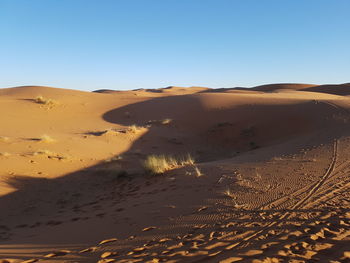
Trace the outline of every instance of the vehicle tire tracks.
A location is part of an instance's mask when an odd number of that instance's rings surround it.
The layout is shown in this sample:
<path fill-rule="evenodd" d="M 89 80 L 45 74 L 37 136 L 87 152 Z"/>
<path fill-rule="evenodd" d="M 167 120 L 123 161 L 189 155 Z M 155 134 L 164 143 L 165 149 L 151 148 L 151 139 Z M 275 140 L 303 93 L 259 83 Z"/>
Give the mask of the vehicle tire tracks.
<path fill-rule="evenodd" d="M 311 188 L 310 192 L 303 198 L 294 205 L 291 209 L 296 209 L 300 208 L 314 195 L 333 173 L 337 161 L 338 151 L 338 140 L 334 140 L 333 147 L 333 152 L 331 162 L 328 167 L 326 171 L 318 182 L 314 184 Z M 232 249 L 237 247 L 243 245 L 259 235 L 267 231 L 272 227 L 277 224 L 281 222 L 282 220 L 290 217 L 292 213 L 288 211 L 281 215 L 278 219 L 278 220 L 271 222 L 261 229 L 244 238 L 240 241 L 230 245 L 225 249 L 228 250 L 232 250 Z"/>

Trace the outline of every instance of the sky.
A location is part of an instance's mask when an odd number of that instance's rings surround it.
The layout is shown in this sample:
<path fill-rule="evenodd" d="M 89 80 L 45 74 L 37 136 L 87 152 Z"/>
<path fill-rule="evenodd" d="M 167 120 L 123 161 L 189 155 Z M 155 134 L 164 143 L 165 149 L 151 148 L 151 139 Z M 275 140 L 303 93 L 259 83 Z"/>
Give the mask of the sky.
<path fill-rule="evenodd" d="M 0 88 L 28 85 L 37 85 L 90 91 L 100 89 L 110 89 L 123 90 L 143 88 L 157 88 L 169 86 L 200 86 L 216 88 L 247 87 L 270 83 L 308 83 L 317 84 L 350 82 L 350 0 L 344 0 L 29 0 L 0 0 Z"/>

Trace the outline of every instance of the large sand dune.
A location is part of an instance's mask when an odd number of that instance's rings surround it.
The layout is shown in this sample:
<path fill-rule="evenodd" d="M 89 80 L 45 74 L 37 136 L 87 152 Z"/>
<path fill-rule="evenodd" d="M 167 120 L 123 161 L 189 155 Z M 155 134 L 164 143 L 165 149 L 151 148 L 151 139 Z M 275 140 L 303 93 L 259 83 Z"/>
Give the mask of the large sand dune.
<path fill-rule="evenodd" d="M 350 85 L 270 84 L 247 89 L 243 88 L 219 89 L 170 87 L 162 89 L 123 91 L 102 90 L 90 92 L 31 86 L 0 89 L 0 263 L 35 262 L 285 262 L 350 262 L 350 97 Z M 190 154 L 196 163 L 173 166 L 163 174 L 153 175 L 146 172 L 143 163 L 152 154 L 180 157 Z"/>

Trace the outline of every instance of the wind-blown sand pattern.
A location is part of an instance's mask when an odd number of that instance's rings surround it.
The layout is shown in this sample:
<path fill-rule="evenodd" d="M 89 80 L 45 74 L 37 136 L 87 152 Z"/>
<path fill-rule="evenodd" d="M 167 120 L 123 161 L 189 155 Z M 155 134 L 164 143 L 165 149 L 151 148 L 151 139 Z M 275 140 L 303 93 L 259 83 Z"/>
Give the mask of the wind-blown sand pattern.
<path fill-rule="evenodd" d="M 19 87 L 0 90 L 0 263 L 35 262 L 55 263 L 66 262 L 223 262 L 350 262 L 350 85 L 271 84 L 252 88 L 212 89 L 197 87 L 186 88 L 174 87 L 150 90 L 85 92 L 45 87 Z M 146 173 L 142 164 L 151 154 L 178 157 L 190 155 L 195 161 L 167 167 L 163 174 Z"/>

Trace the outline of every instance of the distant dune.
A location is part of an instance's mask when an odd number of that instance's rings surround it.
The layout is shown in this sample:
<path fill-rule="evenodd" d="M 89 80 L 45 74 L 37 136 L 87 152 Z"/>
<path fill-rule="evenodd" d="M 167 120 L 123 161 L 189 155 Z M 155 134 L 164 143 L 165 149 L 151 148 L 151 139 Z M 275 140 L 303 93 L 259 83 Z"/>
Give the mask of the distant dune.
<path fill-rule="evenodd" d="M 272 92 L 278 90 L 288 89 L 291 90 L 303 90 L 307 88 L 313 87 L 317 87 L 317 85 L 307 84 L 300 84 L 286 83 L 282 83 L 280 84 L 270 84 L 253 87 L 252 89 L 257 91 Z"/>
<path fill-rule="evenodd" d="M 28 86 L 0 89 L 0 263 L 61 262 L 247 262 L 348 262 L 350 258 L 350 122 L 350 84 L 331 85 L 283 84 L 264 85 L 248 88 L 243 87 L 215 89 L 203 87 L 174 87 L 120 91 L 103 89 L 90 92 L 38 86 Z"/>

